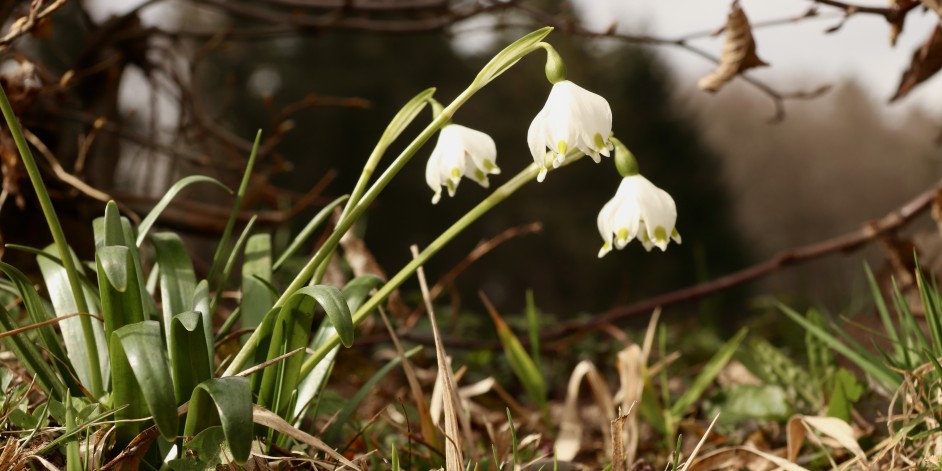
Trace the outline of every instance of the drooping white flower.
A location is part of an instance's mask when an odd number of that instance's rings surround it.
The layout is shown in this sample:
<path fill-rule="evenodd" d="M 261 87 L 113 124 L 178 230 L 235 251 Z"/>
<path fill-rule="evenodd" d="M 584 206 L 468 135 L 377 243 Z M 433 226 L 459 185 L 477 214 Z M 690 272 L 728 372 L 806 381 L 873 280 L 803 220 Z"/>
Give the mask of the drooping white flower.
<path fill-rule="evenodd" d="M 602 257 L 614 248 L 621 249 L 636 237 L 640 241 L 646 250 L 650 251 L 655 246 L 665 251 L 670 240 L 681 244 L 681 237 L 675 227 L 677 214 L 675 202 L 667 192 L 657 187 L 639 173 L 622 179 L 614 197 L 604 205 L 598 216 L 598 227 L 604 242 L 598 256 Z"/>
<path fill-rule="evenodd" d="M 613 148 L 610 138 L 612 131 L 612 114 L 610 106 L 604 98 L 581 87 L 567 80 L 563 80 L 554 84 L 545 105 L 532 121 L 528 131 L 528 143 L 534 160 L 542 169 L 537 181 L 543 181 L 548 164 L 552 164 L 554 168 L 561 164 L 570 150 L 576 149 L 589 156 L 598 164 L 601 154 L 607 157 Z"/>
<path fill-rule="evenodd" d="M 432 201 L 433 205 L 440 200 L 442 185 L 448 189 L 449 196 L 453 196 L 462 176 L 468 177 L 486 188 L 489 184 L 488 175 L 501 173 L 496 164 L 496 146 L 492 138 L 485 133 L 455 124 L 448 124 L 441 129 L 436 145 L 426 165 L 426 183 L 435 192 Z"/>

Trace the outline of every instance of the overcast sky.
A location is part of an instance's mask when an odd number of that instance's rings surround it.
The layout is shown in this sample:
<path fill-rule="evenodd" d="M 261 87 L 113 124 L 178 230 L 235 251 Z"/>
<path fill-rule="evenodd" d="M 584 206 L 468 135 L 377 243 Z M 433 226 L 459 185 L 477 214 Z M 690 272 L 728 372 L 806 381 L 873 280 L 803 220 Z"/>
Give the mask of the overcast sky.
<path fill-rule="evenodd" d="M 748 73 L 784 92 L 814 89 L 821 85 L 838 83 L 851 78 L 861 83 L 876 101 L 884 101 L 893 94 L 912 54 L 928 37 L 938 20 L 935 14 L 918 10 L 911 13 L 896 46 L 890 47 L 888 25 L 880 16 L 859 14 L 849 19 L 839 31 L 829 34 L 824 31 L 840 23 L 841 13 L 835 9 L 823 5 L 818 8 L 821 17 L 755 30 L 758 55 L 772 66 L 753 70 Z M 573 0 L 583 13 L 588 27 L 604 31 L 615 20 L 621 32 L 641 33 L 670 38 L 694 32 L 714 30 L 724 24 L 731 0 Z M 800 16 L 814 3 L 809 0 L 741 0 L 741 4 L 752 23 Z M 679 75 L 678 86 L 694 91 L 697 79 L 713 69 L 715 65 L 679 48 L 661 47 L 662 55 Z M 889 114 L 917 105 L 942 120 L 942 79 L 936 77 L 925 82 L 901 102 L 886 109 Z M 95 16 L 100 19 L 125 10 L 143 0 L 100 0 L 89 2 Z M 722 48 L 722 36 L 697 39 L 694 44 L 718 55 Z M 159 7 L 145 10 L 145 21 L 161 17 Z M 885 6 L 889 1 L 853 0 L 859 4 Z M 463 43 L 473 49 L 474 39 Z M 458 29 L 467 29 L 469 25 L 460 25 Z"/>
<path fill-rule="evenodd" d="M 763 28 L 754 31 L 758 55 L 772 66 L 753 70 L 750 74 L 785 91 L 814 89 L 817 85 L 839 82 L 852 77 L 863 85 L 876 100 L 884 101 L 895 93 L 901 73 L 907 68 L 913 52 L 926 40 L 939 20 L 936 14 L 919 10 L 911 12 L 895 47 L 891 47 L 889 40 L 889 27 L 881 16 L 858 14 L 849 19 L 840 30 L 829 34 L 824 31 L 840 23 L 841 15 L 839 10 L 822 5 L 819 9 L 820 17 L 783 25 Z M 606 29 L 614 18 L 618 20 L 620 31 L 676 38 L 688 33 L 715 29 L 724 24 L 730 4 L 730 0 L 576 0 L 591 28 Z M 800 16 L 814 3 L 807 0 L 741 0 L 741 5 L 752 23 Z M 691 88 L 696 87 L 696 79 L 708 73 L 715 65 L 678 48 L 661 48 L 666 59 L 685 81 L 677 81 Z M 934 116 L 942 118 L 942 79 L 934 77 L 921 85 L 900 103 L 894 104 L 894 108 L 916 106 L 924 108 Z M 722 48 L 722 37 L 699 39 L 693 43 L 718 55 Z M 850 0 L 860 5 L 887 6 L 888 1 Z"/>

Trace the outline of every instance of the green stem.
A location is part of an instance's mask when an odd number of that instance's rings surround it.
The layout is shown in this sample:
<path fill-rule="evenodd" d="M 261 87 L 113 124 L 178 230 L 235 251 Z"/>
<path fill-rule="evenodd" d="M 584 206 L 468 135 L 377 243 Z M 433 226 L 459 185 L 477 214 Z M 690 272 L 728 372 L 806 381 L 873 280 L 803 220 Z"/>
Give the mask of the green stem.
<path fill-rule="evenodd" d="M 292 295 L 312 278 L 319 266 L 326 261 L 347 231 L 366 210 L 379 194 L 427 141 L 446 123 L 450 120 L 456 110 L 480 88 L 470 87 L 460 95 L 414 139 L 390 165 L 349 212 L 348 216 L 340 220 L 331 235 L 294 279 L 275 303 L 275 307 L 280 306 Z M 261 331 L 256 330 L 248 339 L 222 376 L 234 375 L 243 368 L 261 341 Z"/>
<path fill-rule="evenodd" d="M 89 312 L 88 306 L 72 254 L 35 160 L 28 145 L 3 87 L 0 87 L 0 107 L 7 123 L 42 209 L 64 268 L 75 300 L 76 308 L 79 312 Z M 93 395 L 98 396 L 103 394 L 100 361 L 91 318 L 87 316 L 80 316 L 81 323 L 89 365 L 91 383 L 90 388 Z"/>
<path fill-rule="evenodd" d="M 535 179 L 541 169 L 534 164 L 530 165 L 501 186 L 457 221 L 430 244 L 415 258 L 395 275 L 353 314 L 354 327 L 358 324 L 406 280 L 412 276 L 418 268 L 472 223 L 508 197 L 525 184 Z M 305 377 L 324 356 L 332 349 L 339 344 L 339 337 L 335 333 L 309 357 L 303 363 L 300 377 Z"/>

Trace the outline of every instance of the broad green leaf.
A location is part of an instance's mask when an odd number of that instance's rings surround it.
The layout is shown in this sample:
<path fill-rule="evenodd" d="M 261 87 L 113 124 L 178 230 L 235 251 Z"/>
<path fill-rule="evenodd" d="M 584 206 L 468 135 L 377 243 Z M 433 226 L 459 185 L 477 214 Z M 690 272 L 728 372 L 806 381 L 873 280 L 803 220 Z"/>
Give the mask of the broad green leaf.
<path fill-rule="evenodd" d="M 345 402 L 343 409 L 336 415 L 331 426 L 328 430 L 324 439 L 328 443 L 334 443 L 340 438 L 340 434 L 345 426 L 353 426 L 350 422 L 352 416 L 366 396 L 375 391 L 377 384 L 393 370 L 400 365 L 402 358 L 397 356 L 381 368 L 369 378 L 349 400 Z M 416 346 L 405 353 L 405 358 L 410 358 L 421 350 L 422 346 Z"/>
<path fill-rule="evenodd" d="M 173 233 L 156 233 L 151 238 L 155 248 L 157 260 L 160 267 L 159 277 L 165 335 L 169 340 L 169 331 L 172 318 L 177 314 L 191 310 L 192 303 L 196 286 L 196 280 L 192 263 L 180 237 Z"/>
<path fill-rule="evenodd" d="M 250 456 L 253 428 L 252 395 L 248 379 L 232 376 L 207 380 L 197 386 L 192 394 L 184 428 L 184 435 L 191 436 L 215 424 L 221 424 L 229 449 L 237 463 L 244 464 Z"/>
<path fill-rule="evenodd" d="M 232 190 L 222 183 L 215 179 L 205 176 L 194 175 L 182 178 L 169 188 L 162 197 L 148 214 L 141 222 L 138 227 L 138 235 L 134 245 L 139 247 L 143 244 L 148 232 L 157 220 L 159 216 L 181 190 L 191 184 L 198 183 L 212 183 L 232 195 Z"/>
<path fill-rule="evenodd" d="M 884 365 L 877 363 L 851 348 L 827 331 L 816 325 L 809 322 L 802 316 L 788 307 L 779 303 L 778 308 L 787 316 L 828 345 L 835 351 L 844 356 L 859 367 L 867 374 L 889 390 L 894 390 L 900 384 L 901 378 L 898 373 L 891 371 Z"/>
<path fill-rule="evenodd" d="M 5 347 L 14 354 L 15 358 L 35 377 L 40 388 L 47 394 L 54 398 L 60 399 L 64 398 L 67 391 L 66 386 L 55 373 L 49 364 L 45 361 L 36 345 L 23 333 L 2 337 L 2 342 Z M 0 303 L 0 333 L 5 333 L 19 328 L 8 311 Z"/>
<path fill-rule="evenodd" d="M 482 87 L 507 70 L 523 57 L 534 49 L 553 29 L 552 27 L 545 27 L 530 33 L 514 42 L 498 53 L 481 70 L 473 82 L 473 86 Z"/>
<path fill-rule="evenodd" d="M 117 246 L 104 246 L 98 249 L 96 255 L 102 311 L 104 322 L 105 337 L 109 339 L 115 330 L 126 325 L 146 320 L 141 296 L 140 285 L 128 247 Z"/>
<path fill-rule="evenodd" d="M 21 299 L 32 323 L 37 324 L 44 322 L 53 318 L 46 309 L 46 305 L 35 289 L 31 281 L 20 271 L 11 265 L 0 262 L 0 270 L 7 275 L 14 285 L 17 293 Z M 82 394 L 75 380 L 75 374 L 68 360 L 68 356 L 59 339 L 53 326 L 47 325 L 35 329 L 38 334 L 44 348 L 51 357 L 50 361 L 64 383 L 76 394 Z M 55 398 L 61 400 L 61 396 Z"/>
<path fill-rule="evenodd" d="M 334 368 L 334 361 L 340 348 L 339 345 L 329 350 L 326 355 L 309 370 L 305 370 L 305 364 L 301 365 L 301 383 L 298 387 L 298 399 L 295 405 L 293 416 L 298 420 L 304 417 L 306 411 L 314 399 L 323 389 Z M 342 293 L 350 312 L 354 312 L 362 306 L 370 292 L 382 286 L 384 281 L 372 275 L 362 275 L 353 279 L 343 287 Z M 337 332 L 331 322 L 323 322 L 311 342 L 311 349 L 315 351 Z"/>
<path fill-rule="evenodd" d="M 853 406 L 862 396 L 864 389 L 859 383 L 854 375 L 844 368 L 840 368 L 835 374 L 833 380 L 833 387 L 830 395 L 827 414 L 829 416 L 839 418 L 849 423 L 851 420 Z"/>
<path fill-rule="evenodd" d="M 203 430 L 184 443 L 185 457 L 172 460 L 167 463 L 172 471 L 202 471 L 216 469 L 218 465 L 223 464 L 222 457 L 225 447 L 225 435 L 221 426 L 212 426 Z"/>
<path fill-rule="evenodd" d="M 104 217 L 104 246 L 114 246 L 116 245 L 125 246 L 130 244 L 124 238 L 124 233 L 119 209 L 114 201 L 109 201 L 106 206 Z"/>
<path fill-rule="evenodd" d="M 348 199 L 349 195 L 343 195 L 333 201 L 318 212 L 299 233 L 272 266 L 272 270 L 277 270 L 293 255 L 297 252 L 308 239 L 330 216 L 335 208 Z"/>
<path fill-rule="evenodd" d="M 62 320 L 59 324 L 68 357 L 80 382 L 94 395 L 99 396 L 103 391 L 94 391 L 90 365 L 89 348 L 96 349 L 100 378 L 109 378 L 108 346 L 104 333 L 103 322 L 88 316 L 81 316 Z M 57 317 L 79 312 L 64 266 L 43 256 L 37 256 L 37 261 L 48 291 L 50 299 Z M 97 293 L 85 287 L 85 299 L 92 300 L 98 299 Z M 92 330 L 94 346 L 86 342 L 85 326 Z M 98 314 L 98 307 L 91 302 L 88 306 L 91 314 Z M 77 270 L 81 271 L 81 265 L 73 252 L 72 257 Z M 53 245 L 44 249 L 47 253 L 56 254 L 57 250 Z"/>
<path fill-rule="evenodd" d="M 507 359 L 515 375 L 521 383 L 533 402 L 538 405 L 546 414 L 548 405 L 546 387 L 543 377 L 533 360 L 523 347 L 514 333 L 494 309 L 490 308 L 488 310 L 496 327 L 499 339 Z"/>
<path fill-rule="evenodd" d="M 212 312 L 210 306 L 210 297 L 208 285 L 208 281 L 204 279 L 199 282 L 195 288 L 192 306 L 192 310 L 200 313 L 202 320 L 202 324 L 206 343 L 209 347 L 208 356 L 209 365 L 214 365 L 214 344 Z"/>
<path fill-rule="evenodd" d="M 120 371 L 123 375 L 115 375 L 116 380 L 113 386 L 113 405 L 117 408 L 127 403 L 128 407 L 117 412 L 116 419 L 134 419 L 152 416 L 161 436 L 168 441 L 174 441 L 177 435 L 178 417 L 173 385 L 160 325 L 157 321 L 145 321 L 124 326 L 114 332 L 110 341 L 110 351 L 116 371 Z M 141 422 L 126 422 L 118 425 L 118 440 L 125 444 L 135 436 L 142 426 Z"/>
<path fill-rule="evenodd" d="M 776 385 L 738 385 L 723 389 L 720 400 L 715 403 L 714 411 L 707 415 L 715 415 L 716 411 L 722 411 L 719 422 L 725 425 L 736 425 L 748 420 L 773 421 L 785 421 L 792 413 L 788 399 L 784 390 Z"/>
<path fill-rule="evenodd" d="M 743 328 L 732 339 L 725 344 L 711 357 L 691 384 L 670 408 L 670 412 L 672 416 L 678 419 L 683 416 L 690 407 L 700 399 L 706 389 L 710 384 L 722 370 L 730 360 L 747 333 L 747 329 Z"/>
<path fill-rule="evenodd" d="M 259 324 L 264 316 L 273 306 L 276 298 L 265 284 L 272 278 L 271 245 L 271 239 L 269 233 L 251 235 L 246 245 L 242 273 L 242 300 L 240 304 L 243 328 L 254 328 Z"/>
<path fill-rule="evenodd" d="M 340 291 L 333 287 L 319 285 L 302 288 L 290 297 L 281 308 L 273 326 L 267 358 L 271 359 L 299 348 L 308 347 L 315 310 L 319 307 L 326 313 L 327 318 L 336 330 L 343 344 L 349 347 L 353 339 L 353 326 L 350 311 Z M 264 369 L 259 392 L 258 404 L 271 410 L 284 418 L 289 410 L 291 397 L 300 383 L 300 372 L 303 359 L 302 355 L 295 355 Z"/>
<path fill-rule="evenodd" d="M 170 337 L 170 346 L 171 368 L 176 401 L 181 404 L 188 399 L 197 385 L 213 377 L 213 366 L 210 360 L 210 352 L 213 346 L 207 342 L 201 313 L 194 311 L 188 311 L 174 316 L 171 322 Z"/>

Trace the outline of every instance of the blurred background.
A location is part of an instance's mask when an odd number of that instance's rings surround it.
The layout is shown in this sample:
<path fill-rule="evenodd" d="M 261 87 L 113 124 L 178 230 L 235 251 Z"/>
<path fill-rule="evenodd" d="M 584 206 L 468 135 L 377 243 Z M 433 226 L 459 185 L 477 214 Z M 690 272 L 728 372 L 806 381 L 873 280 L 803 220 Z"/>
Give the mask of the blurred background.
<path fill-rule="evenodd" d="M 791 248 L 850 232 L 898 207 L 939 180 L 939 81 L 928 80 L 903 99 L 887 104 L 911 58 L 939 21 L 934 12 L 913 11 L 893 48 L 886 20 L 876 15 L 852 15 L 805 0 L 740 2 L 753 24 L 758 55 L 771 65 L 748 73 L 761 86 L 736 78 L 715 95 L 698 90 L 697 81 L 717 65 L 682 47 L 652 44 L 651 38 L 680 38 L 718 58 L 730 2 L 698 0 L 624 1 L 271 0 L 248 2 L 210 0 L 166 1 L 73 0 L 61 5 L 17 40 L 5 43 L 4 84 L 23 88 L 14 98 L 26 126 L 46 149 L 44 169 L 79 254 L 92 253 L 90 221 L 113 196 L 130 217 L 145 212 L 177 178 L 193 173 L 208 174 L 237 187 L 256 129 L 264 132 L 261 157 L 244 210 L 260 212 L 263 230 L 272 231 L 282 248 L 322 205 L 352 188 L 362 166 L 390 118 L 412 95 L 433 85 L 442 103 L 459 94 L 496 50 L 527 32 L 550 23 L 558 28 L 549 38 L 567 62 L 571 80 L 607 98 L 614 112 L 614 132 L 637 155 L 643 174 L 676 198 L 683 243 L 664 252 L 646 253 L 638 243 L 598 260 L 597 212 L 614 193 L 620 180 L 610 160 L 594 166 L 588 159 L 527 187 L 470 228 L 426 267 L 433 282 L 456 266 L 481 241 L 526 223 L 541 222 L 542 231 L 515 236 L 472 265 L 453 283 L 451 309 L 483 312 L 475 294 L 482 289 L 502 312 L 519 312 L 527 289 L 533 289 L 539 307 L 561 319 L 574 319 L 727 274 Z M 430 144 L 401 172 L 355 231 L 389 275 L 409 261 L 409 244 L 427 244 L 488 193 L 469 181 L 433 207 L 422 175 Z M 847 295 L 862 291 L 864 256 L 879 270 L 884 256 L 875 248 L 860 253 L 832 255 L 668 312 L 716 325 L 749 314 L 751 296 L 767 294 L 836 311 L 851 310 Z M 473 98 L 455 117 L 455 122 L 484 131 L 494 137 L 503 174 L 491 180 L 493 189 L 530 162 L 525 130 L 549 93 L 540 53 L 532 55 Z M 4 241 L 42 246 L 49 237 L 6 133 L 0 142 L 4 183 L 0 230 Z M 194 259 L 209 260 L 232 200 L 206 188 L 188 190 L 159 223 L 191 236 Z M 28 2 L 0 1 L 7 28 L 29 8 Z M 910 232 L 935 230 L 926 216 Z M 808 99 L 773 98 L 803 92 L 816 96 Z M 4 261 L 29 258 L 7 249 Z M 57 2 L 34 2 L 38 12 Z M 772 122 L 780 106 L 785 116 Z M 386 163 L 405 143 L 388 153 Z"/>

